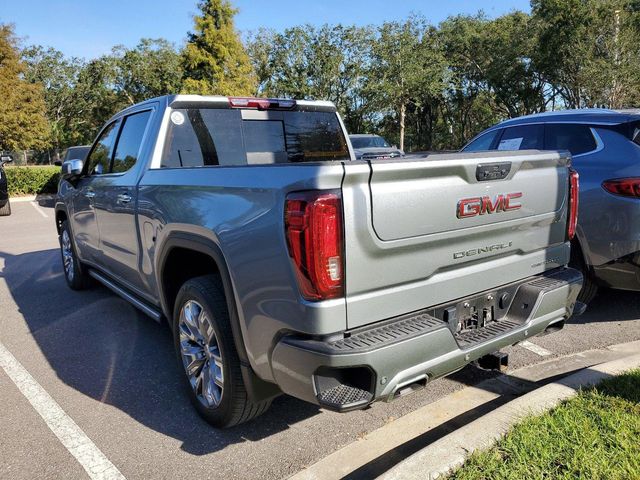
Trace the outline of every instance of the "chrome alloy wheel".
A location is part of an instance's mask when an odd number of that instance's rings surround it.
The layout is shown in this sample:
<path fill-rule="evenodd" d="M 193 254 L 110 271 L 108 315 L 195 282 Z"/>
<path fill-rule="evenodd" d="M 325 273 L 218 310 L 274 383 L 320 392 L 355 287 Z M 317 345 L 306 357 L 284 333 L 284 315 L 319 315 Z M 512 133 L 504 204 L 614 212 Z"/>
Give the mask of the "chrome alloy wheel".
<path fill-rule="evenodd" d="M 62 233 L 62 238 L 61 245 L 63 261 L 64 270 L 68 280 L 72 282 L 74 278 L 74 262 L 73 251 L 69 234 L 65 228 Z"/>
<path fill-rule="evenodd" d="M 202 305 L 193 300 L 189 300 L 182 307 L 179 318 L 179 337 L 181 355 L 184 368 L 196 396 L 203 405 L 209 408 L 218 406 L 222 400 L 224 380 L 222 359 L 218 341 L 210 320 Z"/>

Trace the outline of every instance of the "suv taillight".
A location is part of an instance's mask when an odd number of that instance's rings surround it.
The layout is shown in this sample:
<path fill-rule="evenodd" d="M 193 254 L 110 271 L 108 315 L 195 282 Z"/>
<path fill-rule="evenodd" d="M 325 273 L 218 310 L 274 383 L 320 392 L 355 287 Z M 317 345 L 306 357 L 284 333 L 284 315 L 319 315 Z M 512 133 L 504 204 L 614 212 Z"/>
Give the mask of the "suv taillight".
<path fill-rule="evenodd" d="M 571 168 L 569 170 L 569 201 L 570 199 L 569 208 L 569 216 L 567 226 L 567 235 L 569 240 L 573 239 L 576 232 L 578 212 L 579 194 L 579 176 L 578 172 Z"/>
<path fill-rule="evenodd" d="M 297 281 L 302 295 L 305 299 L 315 301 L 341 297 L 344 293 L 342 205 L 340 190 L 298 192 L 288 195 L 285 204 L 285 228 L 289 253 L 294 265 Z"/>
<path fill-rule="evenodd" d="M 604 189 L 613 194 L 628 197 L 640 198 L 640 178 L 633 177 L 631 178 L 613 179 L 604 181 L 602 185 Z"/>

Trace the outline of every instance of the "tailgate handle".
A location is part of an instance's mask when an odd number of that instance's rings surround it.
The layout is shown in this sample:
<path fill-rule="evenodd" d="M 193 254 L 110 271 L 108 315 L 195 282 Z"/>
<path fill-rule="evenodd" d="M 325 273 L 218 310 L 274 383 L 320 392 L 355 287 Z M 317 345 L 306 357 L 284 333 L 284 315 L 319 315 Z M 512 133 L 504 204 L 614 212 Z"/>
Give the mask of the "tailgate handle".
<path fill-rule="evenodd" d="M 511 167 L 511 162 L 499 162 L 501 163 L 479 164 L 476 169 L 476 178 L 478 181 L 482 181 L 501 180 L 507 177 L 510 171 Z"/>

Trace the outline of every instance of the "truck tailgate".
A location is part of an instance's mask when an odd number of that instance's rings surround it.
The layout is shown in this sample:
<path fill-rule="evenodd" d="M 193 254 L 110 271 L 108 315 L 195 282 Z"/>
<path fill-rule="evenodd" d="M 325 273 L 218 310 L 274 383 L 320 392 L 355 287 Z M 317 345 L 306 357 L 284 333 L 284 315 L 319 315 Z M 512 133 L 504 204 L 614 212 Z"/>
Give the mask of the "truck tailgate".
<path fill-rule="evenodd" d="M 568 156 L 553 152 L 525 151 L 435 155 L 414 159 L 346 163 L 343 190 L 345 214 L 345 265 L 348 327 L 352 328 L 459 298 L 514 281 L 566 264 L 569 251 L 566 236 L 568 181 Z"/>

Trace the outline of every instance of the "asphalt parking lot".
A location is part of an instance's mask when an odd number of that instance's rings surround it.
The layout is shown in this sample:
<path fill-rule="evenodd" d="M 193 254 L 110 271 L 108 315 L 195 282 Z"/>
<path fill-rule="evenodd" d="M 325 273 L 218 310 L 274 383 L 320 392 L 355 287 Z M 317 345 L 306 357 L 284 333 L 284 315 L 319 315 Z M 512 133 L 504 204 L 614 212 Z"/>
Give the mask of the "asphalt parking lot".
<path fill-rule="evenodd" d="M 0 347 L 10 352 L 109 461 L 128 479 L 201 477 L 212 478 L 275 479 L 290 476 L 334 451 L 387 424 L 454 391 L 498 374 L 469 367 L 446 379 L 437 380 L 423 390 L 390 403 L 375 404 L 367 410 L 343 414 L 330 413 L 289 397 L 280 397 L 263 417 L 231 430 L 217 431 L 197 417 L 183 389 L 167 326 L 157 324 L 101 286 L 81 293 L 68 290 L 62 274 L 52 207 L 34 202 L 15 202 L 11 217 L 0 217 Z M 85 478 L 86 473 L 17 387 L 14 381 L 0 368 L 0 478 Z M 583 316 L 571 320 L 563 331 L 509 349 L 512 369 L 564 355 L 640 339 L 640 294 L 606 291 L 598 297 Z"/>

